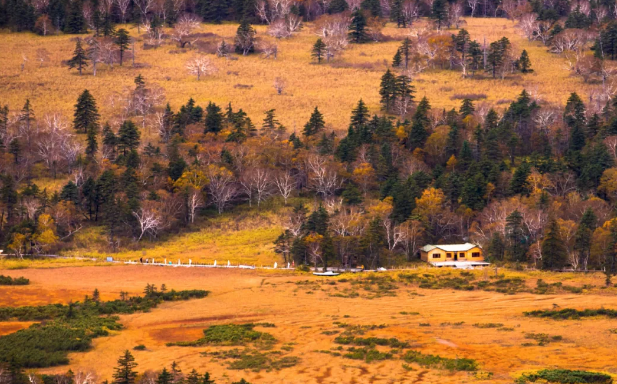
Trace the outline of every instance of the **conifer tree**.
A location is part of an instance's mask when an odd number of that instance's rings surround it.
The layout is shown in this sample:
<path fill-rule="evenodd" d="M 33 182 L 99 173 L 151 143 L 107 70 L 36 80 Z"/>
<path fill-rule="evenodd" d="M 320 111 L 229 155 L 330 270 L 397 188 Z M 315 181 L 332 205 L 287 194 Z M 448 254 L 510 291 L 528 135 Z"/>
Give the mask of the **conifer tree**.
<path fill-rule="evenodd" d="M 277 136 L 281 133 L 281 126 L 275 116 L 275 109 L 272 109 L 265 112 L 266 115 L 263 121 L 262 128 L 261 132 L 262 136 L 269 136 L 273 138 Z"/>
<path fill-rule="evenodd" d="M 516 67 L 520 72 L 524 73 L 528 73 L 533 72 L 533 69 L 531 69 L 531 62 L 528 54 L 526 50 L 523 50 L 520 57 L 516 62 Z"/>
<path fill-rule="evenodd" d="M 381 101 L 382 107 L 386 112 L 390 111 L 394 105 L 397 90 L 396 79 L 395 75 L 388 69 L 381 79 L 380 89 L 379 93 L 381 97 Z"/>
<path fill-rule="evenodd" d="M 98 149 L 98 137 L 97 139 L 98 131 L 98 125 L 94 124 L 90 124 L 87 130 L 87 137 L 86 141 L 87 143 L 85 151 L 86 155 L 90 158 L 94 158 Z"/>
<path fill-rule="evenodd" d="M 136 125 L 130 120 L 124 121 L 119 130 L 117 143 L 118 151 L 125 155 L 129 152 L 138 148 L 140 140 L 140 133 Z"/>
<path fill-rule="evenodd" d="M 114 384 L 135 384 L 137 376 L 137 373 L 134 369 L 137 365 L 134 358 L 128 349 L 123 354 L 118 360 L 118 366 L 114 370 L 113 379 L 114 377 Z"/>
<path fill-rule="evenodd" d="M 9 109 L 8 105 L 4 105 L 6 106 L 0 107 L 0 154 L 4 150 L 7 144 L 3 140 L 7 135 L 8 130 L 9 114 Z"/>
<path fill-rule="evenodd" d="M 397 28 L 406 28 L 407 24 L 407 20 L 403 12 L 404 2 L 403 0 L 394 0 L 391 5 L 390 16 L 390 20 L 397 23 Z"/>
<path fill-rule="evenodd" d="M 83 15 L 82 4 L 81 0 L 74 0 L 68 2 L 68 13 L 66 18 L 64 32 L 71 34 L 79 34 L 87 32 L 87 27 L 86 22 Z"/>
<path fill-rule="evenodd" d="M 392 66 L 395 67 L 400 67 L 402 62 L 402 57 L 400 48 L 399 47 L 393 57 L 392 62 Z"/>
<path fill-rule="evenodd" d="M 120 56 L 120 66 L 122 66 L 124 53 L 129 47 L 130 38 L 128 33 L 123 27 L 116 32 L 114 42 L 117 45 Z"/>
<path fill-rule="evenodd" d="M 343 0 L 332 0 L 327 10 L 329 14 L 332 14 L 344 12 L 348 10 L 349 8 L 347 1 Z"/>
<path fill-rule="evenodd" d="M 106 149 L 110 152 L 110 159 L 113 161 L 115 158 L 117 150 L 117 144 L 118 144 L 116 135 L 113 132 L 109 123 L 106 123 L 103 128 L 102 134 L 103 138 L 103 144 Z"/>
<path fill-rule="evenodd" d="M 325 128 L 325 124 L 323 116 L 320 112 L 316 106 L 314 110 L 311 115 L 309 120 L 304 127 L 303 134 L 308 137 L 314 136 L 319 133 Z"/>
<path fill-rule="evenodd" d="M 560 229 L 556 219 L 552 218 L 548 226 L 541 244 L 542 256 L 542 269 L 548 270 L 559 269 L 563 268 L 567 262 L 567 251 L 560 235 Z"/>
<path fill-rule="evenodd" d="M 506 219 L 506 235 L 507 243 L 506 252 L 509 260 L 517 262 L 521 262 L 525 261 L 528 246 L 526 242 L 527 239 L 523 227 L 523 218 L 521 214 L 518 210 L 514 210 Z"/>
<path fill-rule="evenodd" d="M 89 61 L 86 50 L 82 46 L 82 41 L 81 37 L 76 39 L 76 44 L 73 56 L 68 62 L 69 69 L 77 68 L 79 72 L 79 75 L 82 75 L 82 71 L 84 67 L 87 67 Z"/>
<path fill-rule="evenodd" d="M 463 119 L 468 116 L 473 114 L 475 110 L 472 100 L 468 98 L 464 98 L 466 99 L 463 99 L 462 104 L 460 110 L 460 114 Z"/>
<path fill-rule="evenodd" d="M 482 62 L 483 57 L 483 53 L 480 44 L 474 40 L 469 42 L 468 46 L 467 59 L 467 63 L 472 72 L 472 76 L 474 76 L 476 71 L 481 69 L 483 61 Z"/>
<path fill-rule="evenodd" d="M 75 130 L 82 133 L 87 133 L 88 128 L 92 125 L 97 126 L 100 116 L 97 108 L 95 99 L 86 88 L 80 95 L 75 106 L 74 118 L 73 125 Z"/>
<path fill-rule="evenodd" d="M 224 117 L 221 111 L 221 108 L 215 104 L 211 102 L 209 102 L 206 108 L 205 127 L 204 133 L 211 132 L 217 134 L 222 130 L 223 126 L 223 121 Z"/>
<path fill-rule="evenodd" d="M 235 40 L 235 49 L 236 53 L 246 55 L 250 53 L 254 52 L 255 36 L 256 32 L 247 19 L 243 19 L 240 24 L 237 30 Z"/>
<path fill-rule="evenodd" d="M 511 45 L 509 41 L 505 36 L 503 38 L 490 44 L 489 49 L 487 56 L 487 66 L 486 70 L 491 72 L 493 78 L 496 78 L 496 75 L 502 71 L 505 64 Z"/>
<path fill-rule="evenodd" d="M 445 0 L 435 0 L 432 5 L 431 13 L 430 18 L 434 20 L 437 25 L 437 29 L 440 30 L 442 25 L 444 24 L 447 19 L 448 15 L 447 8 L 448 2 Z"/>
<path fill-rule="evenodd" d="M 158 376 L 156 382 L 156 384 L 171 384 L 173 383 L 173 379 L 171 373 L 164 367 L 160 374 Z"/>
<path fill-rule="evenodd" d="M 362 99 L 360 99 L 356 107 L 352 111 L 351 121 L 350 126 L 357 129 L 367 124 L 369 117 L 369 113 L 368 109 Z"/>
<path fill-rule="evenodd" d="M 326 54 L 326 45 L 320 37 L 314 44 L 310 55 L 316 59 L 319 65 Z"/>
<path fill-rule="evenodd" d="M 529 195 L 531 191 L 531 187 L 527 179 L 531 172 L 531 168 L 529 164 L 525 160 L 515 171 L 510 183 L 510 193 L 513 194 Z"/>
<path fill-rule="evenodd" d="M 587 270 L 587 265 L 590 257 L 590 253 L 592 242 L 592 235 L 597 226 L 597 218 L 592 208 L 588 208 L 582 216 L 575 234 L 575 241 L 574 248 L 577 252 L 579 265 L 585 270 Z"/>
<path fill-rule="evenodd" d="M 505 246 L 504 242 L 503 237 L 499 232 L 495 232 L 492 236 L 488 247 L 487 248 L 487 255 L 490 261 L 499 261 L 503 260 L 505 251 Z"/>
<path fill-rule="evenodd" d="M 364 15 L 360 9 L 356 9 L 352 14 L 352 19 L 349 28 L 349 37 L 351 42 L 359 44 L 364 43 L 368 41 L 368 36 L 366 31 L 367 25 L 366 19 Z"/>

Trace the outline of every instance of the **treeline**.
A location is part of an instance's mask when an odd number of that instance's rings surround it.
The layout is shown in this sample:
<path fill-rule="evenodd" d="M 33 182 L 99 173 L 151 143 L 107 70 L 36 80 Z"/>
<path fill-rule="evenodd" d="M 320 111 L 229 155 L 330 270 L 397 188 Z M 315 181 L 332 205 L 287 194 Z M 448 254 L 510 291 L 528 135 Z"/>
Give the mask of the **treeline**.
<path fill-rule="evenodd" d="M 194 1 L 148 0 L 4 0 L 0 2 L 0 28 L 9 28 L 16 31 L 35 31 L 44 35 L 61 31 L 74 34 L 84 33 L 90 30 L 109 30 L 116 23 L 132 23 L 136 25 L 172 26 L 184 15 L 193 15 L 206 22 L 219 23 L 225 21 L 238 21 L 245 20 L 252 23 L 281 24 L 295 18 L 306 21 L 312 21 L 324 14 L 332 15 L 360 10 L 368 17 L 394 21 L 399 27 L 408 27 L 417 19 L 424 16 L 432 19 L 437 29 L 462 25 L 461 17 L 505 17 L 518 20 L 522 15 L 533 12 L 539 21 L 556 22 L 561 19 L 567 28 L 587 28 L 599 25 L 606 21 L 615 19 L 615 4 L 608 1 L 597 2 L 560 0 L 555 1 L 473 0 L 466 1 L 442 0 L 431 1 L 409 0 L 378 1 L 374 0 L 329 0 L 311 1 L 305 0 L 294 2 L 278 0 L 200 0 Z"/>
<path fill-rule="evenodd" d="M 91 343 L 94 338 L 108 335 L 110 330 L 119 330 L 123 327 L 118 321 L 117 314 L 127 314 L 150 310 L 157 307 L 160 302 L 167 301 L 187 300 L 206 297 L 209 292 L 200 290 L 178 291 L 167 291 L 164 285 L 158 291 L 155 286 L 148 285 L 143 296 L 130 296 L 123 291 L 119 300 L 105 302 L 100 300 L 99 290 L 94 291 L 92 297 L 86 296 L 83 302 L 74 302 L 67 305 L 55 304 L 33 307 L 0 307 L 0 321 L 42 321 L 42 323 L 33 325 L 26 329 L 0 337 L 0 363 L 6 363 L 13 367 L 28 368 L 37 368 L 68 364 L 68 352 L 85 351 L 91 348 Z"/>
<path fill-rule="evenodd" d="M 70 370 L 63 374 L 48 374 L 24 373 L 22 367 L 14 364 L 0 364 L 0 379 L 9 384 L 28 384 L 32 383 L 51 384 L 59 383 L 68 384 L 144 384 L 148 383 L 165 384 L 215 384 L 209 373 L 200 374 L 195 368 L 188 373 L 183 373 L 175 361 L 171 365 L 169 369 L 165 367 L 159 371 L 148 370 L 140 374 L 136 369 L 138 365 L 131 351 L 127 350 L 118 358 L 112 380 L 100 378 L 94 369 L 81 369 L 75 372 Z M 231 384 L 251 384 L 242 379 Z"/>

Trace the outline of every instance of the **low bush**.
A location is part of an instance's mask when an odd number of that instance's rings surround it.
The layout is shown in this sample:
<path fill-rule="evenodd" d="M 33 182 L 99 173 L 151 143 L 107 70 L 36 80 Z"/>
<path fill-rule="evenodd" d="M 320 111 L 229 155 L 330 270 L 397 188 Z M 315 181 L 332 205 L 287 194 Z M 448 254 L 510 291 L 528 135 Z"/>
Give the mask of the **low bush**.
<path fill-rule="evenodd" d="M 142 344 L 141 344 L 139 345 L 138 345 L 133 348 L 134 350 L 138 350 L 141 351 L 146 350 L 146 346 Z"/>
<path fill-rule="evenodd" d="M 352 347 L 348 349 L 348 353 L 343 354 L 343 357 L 350 359 L 363 360 L 368 363 L 374 361 L 378 361 L 392 359 L 393 355 L 387 352 L 381 352 L 374 348 L 367 348 L 369 347 L 359 348 Z"/>
<path fill-rule="evenodd" d="M 559 320 L 578 319 L 587 317 L 604 316 L 611 318 L 617 318 L 617 310 L 607 309 L 602 308 L 598 309 L 590 309 L 578 310 L 569 308 L 558 310 L 539 310 L 524 312 L 524 315 L 529 317 L 548 318 Z"/>
<path fill-rule="evenodd" d="M 30 283 L 29 279 L 22 277 L 13 278 L 9 276 L 0 275 L 0 285 L 27 285 Z"/>
<path fill-rule="evenodd" d="M 530 382 L 543 382 L 569 384 L 613 384 L 613 379 L 609 375 L 601 373 L 577 370 L 555 369 L 546 369 L 530 374 L 523 374 L 517 381 L 517 383 L 522 384 Z"/>
<path fill-rule="evenodd" d="M 477 328 L 487 329 L 488 328 L 499 328 L 503 327 L 504 324 L 500 323 L 476 323 L 472 325 Z"/>
<path fill-rule="evenodd" d="M 245 324 L 236 324 L 214 325 L 209 327 L 203 331 L 204 337 L 195 341 L 171 343 L 167 345 L 186 346 L 199 346 L 211 344 L 218 345 L 226 345 L 230 346 L 237 345 L 243 345 L 250 342 L 262 341 L 263 342 L 275 342 L 276 340 L 271 334 L 254 330 L 254 328 L 258 324 L 249 323 Z"/>
<path fill-rule="evenodd" d="M 529 333 L 525 335 L 525 338 L 537 341 L 537 342 L 539 346 L 543 346 L 550 343 L 551 342 L 556 342 L 561 341 L 563 340 L 562 336 L 557 335 L 553 336 L 543 333 Z"/>
<path fill-rule="evenodd" d="M 472 359 L 462 358 L 457 358 L 453 359 L 449 358 L 445 358 L 437 355 L 423 354 L 420 351 L 410 350 L 401 358 L 408 363 L 416 363 L 424 367 L 431 368 L 437 368 L 446 369 L 452 371 L 467 371 L 472 372 L 478 370 L 478 365 L 476 361 Z"/>
<path fill-rule="evenodd" d="M 338 344 L 348 345 L 365 346 L 374 347 L 378 345 L 381 346 L 388 346 L 394 348 L 409 348 L 409 343 L 400 341 L 395 338 L 380 338 L 374 337 L 364 338 L 349 336 L 340 336 L 335 338 L 334 342 Z"/>

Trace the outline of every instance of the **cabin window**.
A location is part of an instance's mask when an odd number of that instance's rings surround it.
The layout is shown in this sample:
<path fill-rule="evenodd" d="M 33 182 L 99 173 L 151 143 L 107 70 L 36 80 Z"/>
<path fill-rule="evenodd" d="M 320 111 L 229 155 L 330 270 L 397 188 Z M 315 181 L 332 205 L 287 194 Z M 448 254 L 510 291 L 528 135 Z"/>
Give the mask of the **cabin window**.
<path fill-rule="evenodd" d="M 434 253 L 433 255 L 432 253 L 432 258 L 435 259 L 436 259 L 440 258 L 440 254 L 438 253 Z"/>
<path fill-rule="evenodd" d="M 453 257 L 452 253 L 447 253 L 447 258 L 452 258 Z"/>
<path fill-rule="evenodd" d="M 465 253 L 459 253 L 459 258 L 465 258 Z"/>
<path fill-rule="evenodd" d="M 480 257 L 480 253 L 478 252 L 474 252 L 473 254 L 472 252 L 472 257 L 476 258 L 479 257 Z"/>

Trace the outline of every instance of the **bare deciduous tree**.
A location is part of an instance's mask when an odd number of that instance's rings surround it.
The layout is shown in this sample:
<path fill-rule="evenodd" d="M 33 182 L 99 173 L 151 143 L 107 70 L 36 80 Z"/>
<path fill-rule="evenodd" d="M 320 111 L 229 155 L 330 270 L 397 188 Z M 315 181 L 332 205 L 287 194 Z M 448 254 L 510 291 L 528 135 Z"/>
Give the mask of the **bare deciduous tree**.
<path fill-rule="evenodd" d="M 148 233 L 155 238 L 162 224 L 162 218 L 160 213 L 156 207 L 152 204 L 147 205 L 143 205 L 138 211 L 133 211 L 132 214 L 136 219 L 139 225 L 140 229 L 140 234 L 137 240 L 139 242 L 145 233 Z M 193 222 L 193 218 L 191 216 L 191 222 Z M 190 207 L 190 201 L 189 204 Z"/>
<path fill-rule="evenodd" d="M 297 183 L 295 179 L 292 174 L 288 171 L 281 171 L 276 174 L 274 178 L 274 182 L 280 195 L 284 198 L 284 204 L 287 205 L 288 199 L 296 188 Z"/>
<path fill-rule="evenodd" d="M 183 14 L 175 25 L 171 38 L 178 43 L 179 47 L 183 48 L 187 45 L 192 45 L 198 38 L 190 38 L 192 32 L 200 27 L 200 21 L 198 17 L 192 14 Z"/>
<path fill-rule="evenodd" d="M 122 23 L 125 23 L 126 19 L 126 15 L 128 10 L 128 8 L 131 2 L 131 0 L 115 0 L 117 7 L 120 12 L 121 20 Z"/>
<path fill-rule="evenodd" d="M 42 67 L 44 63 L 49 61 L 49 52 L 44 48 L 38 48 L 36 52 L 36 59 L 39 63 L 39 67 Z"/>
<path fill-rule="evenodd" d="M 204 56 L 198 56 L 191 59 L 187 62 L 186 67 L 190 74 L 195 75 L 198 81 L 200 80 L 201 76 L 207 76 L 212 74 L 216 72 L 216 68 L 212 62 L 208 57 Z"/>

